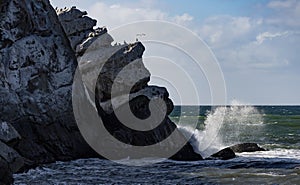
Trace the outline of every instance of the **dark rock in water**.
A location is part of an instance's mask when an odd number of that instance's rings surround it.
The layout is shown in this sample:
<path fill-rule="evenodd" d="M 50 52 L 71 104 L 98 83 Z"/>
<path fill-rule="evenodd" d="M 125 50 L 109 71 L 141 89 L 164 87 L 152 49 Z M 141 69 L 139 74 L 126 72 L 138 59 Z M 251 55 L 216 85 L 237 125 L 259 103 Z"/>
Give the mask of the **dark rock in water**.
<path fill-rule="evenodd" d="M 4 159 L 0 157 L 0 185 L 5 185 L 12 184 L 13 182 L 13 176 L 8 164 L 8 162 L 4 160 Z"/>
<path fill-rule="evenodd" d="M 240 143 L 242 144 L 237 144 L 233 146 L 230 147 L 233 151 L 237 153 L 248 152 L 264 151 L 266 151 L 265 149 L 258 146 L 258 144 L 254 143 Z"/>
<path fill-rule="evenodd" d="M 266 150 L 260 147 L 255 143 L 240 143 L 242 144 L 233 145 L 235 146 L 228 147 L 216 153 L 211 156 L 212 158 L 216 158 L 224 160 L 231 159 L 235 157 L 236 157 L 235 153 L 250 152 L 260 151 L 264 151 Z"/>
<path fill-rule="evenodd" d="M 213 158 L 221 159 L 222 160 L 226 160 L 231 159 L 236 157 L 235 153 L 234 152 L 231 148 L 227 148 L 223 149 L 216 153 L 210 156 Z"/>
<path fill-rule="evenodd" d="M 180 161 L 192 161 L 203 160 L 202 156 L 199 154 L 195 152 L 193 148 L 189 142 L 187 142 L 187 144 L 182 147 L 183 148 L 176 153 L 176 154 L 171 157 L 170 158 L 170 159 Z"/>

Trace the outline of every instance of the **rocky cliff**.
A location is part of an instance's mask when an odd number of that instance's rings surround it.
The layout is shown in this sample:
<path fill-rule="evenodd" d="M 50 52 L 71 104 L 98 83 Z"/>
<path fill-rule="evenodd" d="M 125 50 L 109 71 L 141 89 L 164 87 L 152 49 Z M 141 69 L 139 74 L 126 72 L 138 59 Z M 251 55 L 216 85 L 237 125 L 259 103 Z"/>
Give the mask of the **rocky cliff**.
<path fill-rule="evenodd" d="M 112 45 L 113 39 L 108 33 L 106 28 L 98 28 L 93 30 L 83 22 L 94 23 L 89 26 L 93 26 L 96 24 L 93 19 L 86 17 L 86 12 L 82 12 L 75 7 L 63 9 L 56 9 L 60 21 L 66 32 L 71 43 L 78 43 L 73 45 L 78 61 L 79 69 L 86 89 L 93 91 L 92 96 L 96 96 L 96 104 L 97 110 L 108 132 L 121 142 L 135 146 L 147 146 L 152 145 L 164 140 L 173 133 L 177 133 L 177 142 L 186 142 L 186 139 L 176 129 L 176 125 L 167 117 L 173 109 L 173 104 L 166 89 L 162 87 L 150 86 L 148 84 L 151 74 L 144 66 L 142 58 L 145 47 L 139 42 L 128 44 L 118 44 Z M 139 131 L 129 128 L 124 125 L 124 121 L 130 122 L 136 125 L 141 124 L 143 128 L 148 126 L 144 123 L 140 123 L 136 120 L 128 118 L 131 112 L 138 119 L 144 120 L 152 116 L 150 124 L 154 125 L 154 122 L 158 122 L 158 126 L 150 131 Z M 179 153 L 169 157 L 178 160 L 198 160 L 203 158 L 200 155 L 195 153 L 191 145 L 188 142 Z M 161 145 L 158 150 L 164 153 L 177 147 L 174 140 Z M 161 104 L 156 104 L 154 110 L 149 109 L 151 100 L 162 100 Z M 114 153 L 121 153 L 120 148 L 116 147 Z M 122 156 L 121 154 L 116 158 L 129 157 L 126 155 Z M 69 26 L 79 24 L 77 28 Z M 124 120 L 116 115 L 123 115 Z M 149 156 L 149 151 L 142 156 Z M 86 96 L 86 94 L 81 94 L 80 97 Z M 87 122 L 87 127 L 92 124 Z M 102 139 L 109 143 L 108 139 Z"/>
<path fill-rule="evenodd" d="M 70 43 L 59 21 L 55 11 L 51 6 L 48 0 L 43 0 L 39 1 L 29 0 L 20 1 L 16 0 L 2 0 L 0 10 L 0 41 L 0 101 L 1 105 L 0 110 L 0 118 L 1 122 L 9 123 L 17 131 L 21 138 L 15 145 L 9 147 L 25 159 L 25 166 L 30 166 L 60 160 L 66 160 L 90 156 L 95 156 L 93 152 L 85 142 L 78 131 L 73 114 L 71 100 L 71 96 L 73 75 L 77 65 L 77 60 Z M 18 169 L 15 168 L 10 170 L 15 173 Z M 5 155 L 0 154 L 2 162 Z M 3 152 L 3 146 L 0 150 Z"/>
<path fill-rule="evenodd" d="M 58 160 L 68 160 L 85 157 L 93 157 L 98 156 L 84 140 L 79 131 L 74 117 L 72 103 L 72 86 L 74 74 L 79 62 L 79 66 L 84 78 L 88 78 L 95 75 L 95 68 L 102 64 L 100 74 L 93 79 L 96 84 L 96 106 L 98 113 L 102 118 L 107 129 L 114 137 L 126 143 L 134 145 L 149 145 L 161 141 L 176 129 L 176 125 L 169 120 L 168 115 L 173 109 L 172 101 L 168 97 L 168 91 L 164 88 L 146 85 L 150 78 L 150 72 L 143 66 L 142 57 L 145 48 L 140 42 L 115 46 L 111 45 L 112 39 L 105 28 L 93 29 L 97 21 L 85 16 L 87 12 L 82 12 L 74 7 L 66 9 L 53 9 L 48 0 L 2 0 L 0 7 L 0 101 L 1 105 L 0 110 L 0 178 L 2 183 L 7 184 L 12 183 L 11 174 L 23 169 L 44 163 L 52 162 Z M 138 132 L 123 126 L 116 116 L 116 111 L 122 113 L 124 105 L 129 104 L 134 115 L 141 119 L 150 117 L 149 102 L 158 97 L 164 101 L 166 106 L 160 107 L 156 113 L 163 112 L 163 118 L 158 127 L 151 131 L 144 133 Z M 179 160 L 195 160 L 202 159 L 200 155 L 196 154 L 188 142 L 173 158 Z M 92 54 L 98 58 L 87 64 L 83 58 Z M 131 68 L 123 73 L 123 78 L 117 75 L 129 64 Z M 127 93 L 131 94 L 128 100 L 122 97 Z M 112 109 L 112 102 L 117 102 L 117 106 Z M 113 84 L 117 86 L 116 91 L 112 90 Z M 178 133 L 181 140 L 186 139 Z M 87 50 L 92 46 L 96 50 Z M 168 145 L 161 147 L 162 151 Z"/>

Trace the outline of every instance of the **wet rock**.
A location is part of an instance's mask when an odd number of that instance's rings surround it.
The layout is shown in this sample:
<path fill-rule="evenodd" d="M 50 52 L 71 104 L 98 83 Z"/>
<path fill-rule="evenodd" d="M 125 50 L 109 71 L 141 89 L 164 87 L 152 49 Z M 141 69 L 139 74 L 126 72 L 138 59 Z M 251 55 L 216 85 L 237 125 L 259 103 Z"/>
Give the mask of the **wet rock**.
<path fill-rule="evenodd" d="M 182 147 L 182 149 L 178 151 L 175 155 L 171 156 L 170 159 L 180 161 L 194 161 L 203 160 L 202 156 L 194 151 L 193 147 L 192 146 L 188 141 L 187 144 Z"/>
<path fill-rule="evenodd" d="M 227 148 L 223 149 L 216 153 L 212 155 L 211 154 L 211 158 L 225 160 L 231 159 L 236 157 L 235 153 L 234 152 L 231 148 Z"/>
<path fill-rule="evenodd" d="M 258 144 L 254 143 L 240 143 L 242 144 L 237 144 L 233 146 L 230 147 L 233 151 L 237 153 L 248 152 L 264 151 L 266 151 L 265 149 L 258 146 Z"/>

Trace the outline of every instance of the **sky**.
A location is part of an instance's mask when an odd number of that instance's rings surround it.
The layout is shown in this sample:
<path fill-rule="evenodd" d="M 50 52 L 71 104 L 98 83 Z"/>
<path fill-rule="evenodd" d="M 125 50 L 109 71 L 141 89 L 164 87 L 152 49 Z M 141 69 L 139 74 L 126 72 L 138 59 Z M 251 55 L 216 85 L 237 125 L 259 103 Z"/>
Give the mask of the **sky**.
<path fill-rule="evenodd" d="M 178 24 L 192 31 L 205 42 L 215 56 L 223 74 L 226 86 L 226 104 L 229 104 L 233 100 L 248 104 L 261 105 L 279 104 L 292 105 L 300 105 L 300 63 L 299 59 L 300 53 L 300 0 L 212 0 L 208 1 L 204 0 L 192 0 L 188 1 L 172 0 L 166 0 L 162 1 L 154 0 L 101 0 L 68 0 L 64 1 L 56 0 L 49 0 L 54 7 L 70 7 L 76 5 L 79 9 L 87 11 L 89 16 L 97 20 L 98 22 L 97 26 L 106 26 L 109 31 L 114 29 L 122 25 L 137 21 L 150 20 L 159 20 L 166 21 Z M 205 82 L 205 74 L 199 75 L 192 71 L 187 72 L 198 81 L 196 85 L 199 92 L 200 104 L 212 104 L 211 91 L 207 82 Z M 192 98 L 189 100 L 179 101 L 175 91 L 171 84 L 161 82 L 158 80 L 152 80 L 151 83 L 159 83 L 158 85 L 166 86 L 170 92 L 170 95 L 175 104 L 193 104 Z M 154 52 L 156 52 L 155 47 L 151 45 L 145 47 Z M 164 50 L 157 50 L 158 56 Z M 222 102 L 215 102 L 214 104 L 222 104 Z M 169 74 L 168 69 L 164 73 Z M 169 53 L 166 48 L 165 53 Z M 185 88 L 187 95 L 188 90 Z"/>

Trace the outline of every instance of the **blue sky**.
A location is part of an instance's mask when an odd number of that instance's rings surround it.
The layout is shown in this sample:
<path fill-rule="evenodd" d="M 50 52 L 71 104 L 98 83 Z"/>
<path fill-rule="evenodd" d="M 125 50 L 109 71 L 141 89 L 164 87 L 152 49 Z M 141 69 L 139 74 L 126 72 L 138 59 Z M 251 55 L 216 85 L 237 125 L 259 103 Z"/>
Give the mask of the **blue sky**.
<path fill-rule="evenodd" d="M 66 1 L 54 0 L 49 0 L 54 7 L 68 7 L 75 5 L 79 8 L 88 12 L 89 16 L 98 20 L 98 26 L 105 26 L 110 30 L 118 26 L 135 21 L 146 20 L 164 20 L 177 23 L 186 27 L 196 33 L 199 37 L 203 39 L 212 50 L 218 60 L 225 78 L 227 93 L 227 103 L 234 99 L 251 104 L 300 104 L 300 64 L 299 60 L 300 52 L 300 1 L 294 0 L 213 0 L 208 1 L 204 0 L 193 0 L 189 1 L 171 0 L 160 1 L 156 0 L 138 0 L 134 1 L 124 0 L 112 0 L 108 1 L 92 0 L 70 0 Z M 210 104 L 207 97 L 207 94 L 203 93 L 201 97 L 203 104 Z M 183 104 L 191 104 L 191 102 L 183 102 Z M 177 102 L 176 97 L 173 101 Z M 170 93 L 172 98 L 172 90 Z"/>

